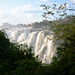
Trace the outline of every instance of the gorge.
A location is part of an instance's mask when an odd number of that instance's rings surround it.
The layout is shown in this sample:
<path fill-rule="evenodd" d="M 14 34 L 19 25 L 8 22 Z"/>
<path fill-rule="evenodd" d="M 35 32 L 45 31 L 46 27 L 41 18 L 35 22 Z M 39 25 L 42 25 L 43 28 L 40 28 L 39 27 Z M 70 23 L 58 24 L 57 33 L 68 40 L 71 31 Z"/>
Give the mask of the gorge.
<path fill-rule="evenodd" d="M 52 57 L 55 56 L 56 51 L 56 47 L 53 41 L 53 36 L 52 31 L 48 31 L 49 25 L 48 26 L 49 23 L 45 21 L 44 21 L 40 23 L 37 23 L 37 22 L 30 25 L 23 25 L 21 24 L 13 26 L 9 24 L 6 23 L 1 26 L 0 25 L 0 29 L 5 31 L 8 36 L 8 38 L 9 38 L 11 42 L 18 42 L 20 44 L 27 44 L 28 46 L 32 46 L 33 47 L 33 51 L 36 57 L 37 54 L 40 61 L 41 59 L 42 63 L 46 63 L 47 64 L 51 62 L 52 61 Z"/>

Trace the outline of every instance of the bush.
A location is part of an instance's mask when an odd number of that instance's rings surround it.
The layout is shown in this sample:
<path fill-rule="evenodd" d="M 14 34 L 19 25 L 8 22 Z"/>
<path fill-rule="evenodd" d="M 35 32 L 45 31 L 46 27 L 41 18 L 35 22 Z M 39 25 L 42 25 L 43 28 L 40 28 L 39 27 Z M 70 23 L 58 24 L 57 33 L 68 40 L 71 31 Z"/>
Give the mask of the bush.
<path fill-rule="evenodd" d="M 41 63 L 42 62 L 38 61 L 38 58 L 33 56 L 35 55 L 32 53 L 32 47 L 28 47 L 27 45 L 20 45 L 16 43 L 11 43 L 7 37 L 7 35 L 2 31 L 0 31 L 0 75 L 38 75 L 39 74 L 42 67 Z"/>

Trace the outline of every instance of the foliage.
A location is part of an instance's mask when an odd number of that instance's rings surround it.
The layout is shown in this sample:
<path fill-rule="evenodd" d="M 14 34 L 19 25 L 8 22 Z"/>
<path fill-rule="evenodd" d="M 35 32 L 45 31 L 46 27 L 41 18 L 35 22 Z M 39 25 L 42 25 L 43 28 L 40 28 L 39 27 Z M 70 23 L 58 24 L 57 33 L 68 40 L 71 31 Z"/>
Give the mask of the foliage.
<path fill-rule="evenodd" d="M 67 16 L 63 19 L 61 19 L 51 22 L 52 24 L 52 26 L 50 26 L 50 30 L 53 31 L 54 37 L 57 40 L 55 40 L 58 45 L 58 42 L 57 42 L 59 39 L 59 45 L 61 46 L 57 47 L 57 56 L 53 57 L 52 61 L 51 63 L 46 65 L 47 64 L 42 64 L 38 59 L 38 58 L 33 56 L 35 55 L 32 52 L 32 47 L 28 47 L 27 45 L 19 45 L 18 43 L 14 43 L 10 42 L 6 34 L 2 31 L 0 31 L 0 75 L 75 75 L 75 48 L 75 33 L 74 35 L 75 29 L 75 15 L 69 15 L 71 16 Z M 62 6 L 61 4 L 58 10 L 57 8 L 58 12 L 61 8 L 62 11 L 66 9 L 67 8 L 62 8 Z M 47 8 L 45 4 L 44 7 L 45 7 L 44 10 L 45 8 L 47 12 L 50 7 L 48 6 Z M 49 14 L 54 15 L 54 13 L 50 12 L 46 13 L 45 16 L 48 14 L 49 16 Z M 55 8 L 52 9 L 55 9 L 56 8 L 56 4 L 55 6 L 54 4 Z M 66 4 L 65 5 L 66 7 Z M 59 13 L 60 15 L 60 12 Z"/>
<path fill-rule="evenodd" d="M 52 19 L 51 15 L 52 17 L 53 15 L 54 19 L 58 20 L 57 19 L 68 16 L 68 13 L 66 12 L 70 12 L 69 11 L 73 13 L 71 14 L 74 14 L 73 10 L 74 12 L 75 10 L 74 6 L 75 4 L 71 3 L 73 5 L 69 6 L 66 6 L 69 4 L 66 3 L 58 5 L 54 2 L 52 6 L 48 5 L 41 5 L 41 8 L 42 6 L 44 11 L 45 11 L 42 16 L 46 18 Z M 56 16 L 57 15 L 59 16 Z"/>
<path fill-rule="evenodd" d="M 69 10 L 70 12 L 71 10 L 74 11 L 75 9 L 70 9 L 66 8 L 66 2 L 65 4 L 61 4 L 59 7 L 55 7 L 58 5 L 54 4 L 53 3 L 53 7 L 44 5 L 42 5 L 43 9 L 46 10 L 46 11 L 43 16 L 43 17 L 48 18 L 51 16 L 49 15 L 53 15 L 57 20 L 56 20 L 52 22 L 51 20 L 50 24 L 51 22 L 50 29 L 52 32 L 53 30 L 54 38 L 57 45 L 59 42 L 59 47 L 57 47 L 57 56 L 53 57 L 52 62 L 52 63 L 47 66 L 51 69 L 48 71 L 52 72 L 52 75 L 75 75 L 75 71 L 74 73 L 75 67 L 75 15 L 73 15 L 67 16 L 67 12 L 65 11 Z M 58 14 L 61 18 L 61 19 L 59 18 L 58 20 L 57 16 L 56 18 L 55 15 L 57 12 Z M 63 17 L 65 16 L 65 18 L 62 18 Z M 49 9 L 54 9 L 52 10 L 51 10 Z M 55 12 L 53 11 L 53 10 L 55 10 Z M 66 12 L 65 15 L 64 12 Z"/>
<path fill-rule="evenodd" d="M 45 70 L 44 66 L 42 65 L 40 61 L 39 62 L 37 57 L 34 57 L 34 54 L 32 52 L 32 47 L 28 47 L 27 45 L 20 45 L 16 43 L 11 43 L 7 37 L 6 39 L 7 35 L 2 31 L 0 31 L 0 75 L 42 75 L 47 73 Z"/>

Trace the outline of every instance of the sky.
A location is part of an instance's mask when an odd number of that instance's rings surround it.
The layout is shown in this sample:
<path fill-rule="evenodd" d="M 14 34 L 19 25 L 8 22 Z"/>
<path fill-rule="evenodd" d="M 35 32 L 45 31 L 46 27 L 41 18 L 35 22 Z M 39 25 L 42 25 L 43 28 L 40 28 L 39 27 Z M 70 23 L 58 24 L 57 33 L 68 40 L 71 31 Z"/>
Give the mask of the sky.
<path fill-rule="evenodd" d="M 18 24 L 29 24 L 35 22 L 39 22 L 43 20 L 44 20 L 46 19 L 42 17 L 43 12 L 42 7 L 39 6 L 43 4 L 50 5 L 54 3 L 52 2 L 56 2 L 57 4 L 68 3 L 69 6 L 70 2 L 74 3 L 75 1 L 75 0 L 0 0 L 0 25 L 3 23 L 7 22 L 11 24 L 15 24 L 13 25 Z"/>

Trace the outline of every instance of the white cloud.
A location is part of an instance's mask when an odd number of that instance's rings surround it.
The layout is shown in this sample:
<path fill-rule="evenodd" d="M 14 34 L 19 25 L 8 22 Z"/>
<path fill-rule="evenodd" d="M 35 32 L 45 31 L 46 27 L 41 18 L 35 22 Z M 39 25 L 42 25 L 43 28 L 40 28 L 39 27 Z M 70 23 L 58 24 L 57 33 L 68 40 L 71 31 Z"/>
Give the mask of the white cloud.
<path fill-rule="evenodd" d="M 31 10 L 31 8 L 32 4 L 30 4 L 20 7 L 18 7 L 14 9 L 13 9 L 12 13 L 15 14 L 20 14 L 25 12 L 26 11 Z"/>
<path fill-rule="evenodd" d="M 19 7 L 17 8 L 12 10 L 13 15 L 14 14 L 17 14 L 20 8 Z"/>
<path fill-rule="evenodd" d="M 38 21 L 42 20 L 42 16 L 41 15 L 43 14 L 40 14 L 42 10 L 41 7 L 35 7 L 31 5 L 33 4 L 27 4 L 29 5 L 21 6 L 16 8 L 11 10 L 12 11 L 0 11 L 0 24 L 5 23 L 3 22 L 7 22 L 11 24 L 15 24 L 22 23 L 26 24 Z M 40 17 L 40 18 L 39 19 L 39 17 Z"/>
<path fill-rule="evenodd" d="M 71 0 L 74 4 L 75 4 L 75 0 Z"/>
<path fill-rule="evenodd" d="M 26 5 L 22 8 L 28 8 L 32 6 L 32 4 L 27 4 L 29 5 Z"/>
<path fill-rule="evenodd" d="M 8 20 L 9 16 L 8 13 L 5 11 L 0 11 L 0 25 L 5 22 L 8 22 L 9 18 Z"/>
<path fill-rule="evenodd" d="M 40 4 L 42 2 L 35 2 L 36 4 Z"/>
<path fill-rule="evenodd" d="M 32 18 L 33 16 L 33 14 L 27 14 L 25 15 L 29 18 Z"/>
<path fill-rule="evenodd" d="M 75 1 L 75 0 L 71 0 L 74 1 Z"/>
<path fill-rule="evenodd" d="M 40 0 L 43 1 L 48 1 L 46 0 Z"/>
<path fill-rule="evenodd" d="M 12 13 L 15 14 L 19 14 L 22 15 L 20 14 L 32 13 L 40 13 L 41 11 L 41 7 L 37 8 L 38 7 L 33 7 L 32 4 L 30 4 L 20 7 L 18 7 L 14 9 L 13 9 Z"/>

